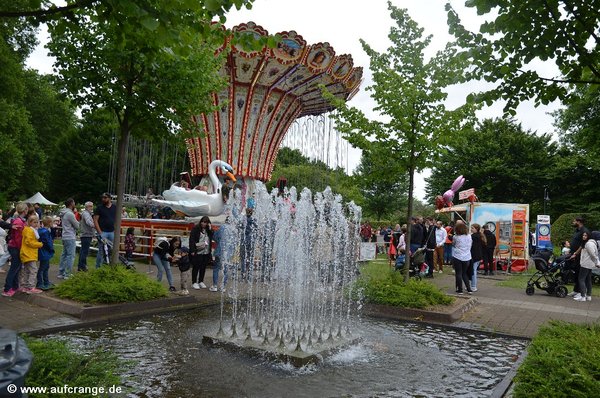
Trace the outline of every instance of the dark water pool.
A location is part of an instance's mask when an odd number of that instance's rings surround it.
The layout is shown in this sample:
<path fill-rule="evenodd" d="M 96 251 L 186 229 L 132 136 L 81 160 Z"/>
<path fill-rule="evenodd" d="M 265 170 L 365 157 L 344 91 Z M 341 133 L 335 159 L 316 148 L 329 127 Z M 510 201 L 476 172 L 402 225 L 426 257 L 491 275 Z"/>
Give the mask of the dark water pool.
<path fill-rule="evenodd" d="M 392 321 L 365 319 L 356 328 L 355 335 L 362 335 L 363 341 L 327 359 L 321 364 L 298 369 L 279 363 L 274 363 L 219 349 L 204 347 L 201 342 L 204 333 L 214 333 L 218 325 L 218 315 L 205 309 L 166 315 L 159 315 L 119 324 L 61 333 L 58 337 L 70 340 L 81 350 L 85 351 L 100 347 L 113 350 L 121 358 L 135 361 L 127 375 L 132 397 L 416 397 L 488 397 L 495 385 L 499 383 L 525 348 L 526 342 L 512 339 L 425 325 Z"/>

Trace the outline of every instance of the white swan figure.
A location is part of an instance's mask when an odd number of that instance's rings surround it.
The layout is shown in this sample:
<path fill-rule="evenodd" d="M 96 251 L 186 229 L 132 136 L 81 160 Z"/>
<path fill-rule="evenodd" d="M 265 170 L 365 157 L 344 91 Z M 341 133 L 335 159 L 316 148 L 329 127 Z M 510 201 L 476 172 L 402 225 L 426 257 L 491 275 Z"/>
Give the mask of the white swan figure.
<path fill-rule="evenodd" d="M 194 189 L 188 189 L 181 187 L 176 183 L 172 184 L 171 187 L 163 192 L 164 200 L 153 199 L 154 202 L 164 206 L 168 206 L 174 210 L 181 212 L 190 217 L 203 216 L 217 216 L 223 213 L 224 207 L 224 203 L 221 191 L 222 184 L 217 177 L 216 172 L 217 166 L 225 170 L 227 175 L 235 182 L 236 180 L 233 174 L 233 170 L 232 166 L 225 162 L 220 160 L 214 160 L 209 166 L 209 176 L 215 193 L 209 194 L 205 191 Z"/>

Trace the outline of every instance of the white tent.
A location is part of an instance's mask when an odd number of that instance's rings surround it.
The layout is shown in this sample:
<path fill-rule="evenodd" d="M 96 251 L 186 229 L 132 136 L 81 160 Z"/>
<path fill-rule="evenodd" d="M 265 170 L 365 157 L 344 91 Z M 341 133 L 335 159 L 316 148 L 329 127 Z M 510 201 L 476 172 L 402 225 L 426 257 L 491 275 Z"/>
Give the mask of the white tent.
<path fill-rule="evenodd" d="M 56 205 L 56 203 L 54 203 L 48 200 L 39 192 L 36 193 L 36 194 L 22 202 L 34 204 L 37 203 L 41 205 Z"/>

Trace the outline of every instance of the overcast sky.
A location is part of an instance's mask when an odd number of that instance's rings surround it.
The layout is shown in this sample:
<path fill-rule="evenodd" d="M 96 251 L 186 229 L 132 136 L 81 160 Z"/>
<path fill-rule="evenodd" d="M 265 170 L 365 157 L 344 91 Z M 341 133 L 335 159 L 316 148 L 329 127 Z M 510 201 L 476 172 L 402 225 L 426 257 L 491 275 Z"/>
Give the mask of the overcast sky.
<path fill-rule="evenodd" d="M 252 21 L 266 29 L 270 33 L 294 30 L 304 38 L 309 45 L 321 42 L 329 42 L 338 54 L 351 54 L 355 65 L 364 67 L 364 81 L 359 92 L 350 103 L 372 117 L 376 117 L 372 111 L 374 103 L 364 89 L 371 84 L 368 58 L 362 49 L 358 39 L 363 39 L 375 49 L 382 52 L 386 50 L 390 43 L 387 38 L 392 22 L 385 0 L 310 0 L 297 1 L 287 0 L 256 0 L 251 10 L 232 11 L 227 17 L 227 26 L 232 27 L 240 23 Z M 440 49 L 451 39 L 446 23 L 445 0 L 394 0 L 393 4 L 398 7 L 407 8 L 412 19 L 425 29 L 425 33 L 433 35 L 431 54 Z M 527 129 L 541 133 L 553 132 L 552 119 L 547 113 L 558 108 L 556 104 L 546 107 L 535 108 L 530 102 L 518 107 L 516 118 Z M 458 12 L 467 28 L 476 31 L 483 20 L 472 10 L 464 7 L 464 0 L 450 0 L 451 4 Z M 480 85 L 474 83 L 467 86 L 452 89 L 449 93 L 448 106 L 453 107 L 463 103 L 467 94 L 481 89 Z M 27 63 L 45 73 L 51 73 L 51 60 L 46 57 L 46 50 L 39 46 Z M 500 103 L 480 111 L 479 117 L 501 117 L 503 104 Z M 352 149 L 349 158 L 349 165 L 351 170 L 359 163 L 360 152 Z M 424 199 L 424 181 L 420 178 L 416 178 L 416 198 Z M 556 67 L 539 64 L 538 68 L 543 69 L 546 76 L 556 76 Z"/>

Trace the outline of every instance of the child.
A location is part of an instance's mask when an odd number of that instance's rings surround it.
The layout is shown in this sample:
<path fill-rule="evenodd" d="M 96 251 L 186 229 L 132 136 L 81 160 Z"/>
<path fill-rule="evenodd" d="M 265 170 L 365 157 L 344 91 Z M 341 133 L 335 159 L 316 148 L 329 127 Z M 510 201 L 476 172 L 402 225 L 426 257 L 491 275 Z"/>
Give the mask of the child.
<path fill-rule="evenodd" d="M 189 295 L 188 286 L 191 276 L 191 265 L 189 257 L 189 249 L 185 246 L 175 250 L 172 262 L 177 265 L 181 273 L 180 282 L 181 280 L 181 291 L 177 293 L 180 295 Z"/>
<path fill-rule="evenodd" d="M 125 247 L 125 256 L 128 262 L 132 260 L 132 256 L 135 249 L 135 240 L 134 231 L 135 231 L 134 227 L 129 227 L 126 234 L 125 239 L 124 245 Z"/>
<path fill-rule="evenodd" d="M 48 216 L 44 216 L 42 220 L 42 226 L 38 231 L 40 241 L 43 245 L 38 252 L 38 256 L 40 265 L 37 274 L 37 288 L 45 291 L 54 287 L 53 283 L 50 283 L 48 275 L 50 263 L 50 259 L 54 256 L 53 240 L 51 234 L 51 230 L 53 223 L 52 217 Z"/>
<path fill-rule="evenodd" d="M 570 254 L 570 242 L 568 241 L 564 241 L 566 242 L 563 242 L 561 251 L 561 255 L 566 255 Z"/>
<path fill-rule="evenodd" d="M 38 255 L 38 249 L 44 246 L 39 240 L 38 228 L 39 226 L 39 221 L 37 213 L 30 215 L 27 220 L 27 226 L 23 229 L 22 240 L 22 244 L 20 254 L 20 259 L 23 265 L 20 273 L 19 290 L 29 294 L 35 294 L 40 293 L 43 291 L 36 288 L 38 265 L 37 267 Z"/>

